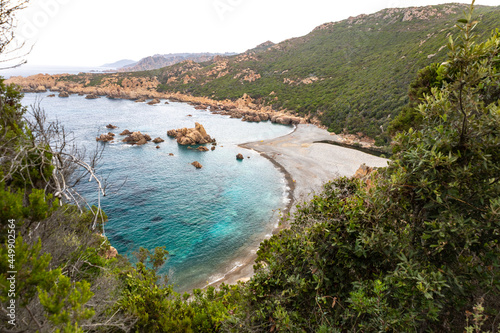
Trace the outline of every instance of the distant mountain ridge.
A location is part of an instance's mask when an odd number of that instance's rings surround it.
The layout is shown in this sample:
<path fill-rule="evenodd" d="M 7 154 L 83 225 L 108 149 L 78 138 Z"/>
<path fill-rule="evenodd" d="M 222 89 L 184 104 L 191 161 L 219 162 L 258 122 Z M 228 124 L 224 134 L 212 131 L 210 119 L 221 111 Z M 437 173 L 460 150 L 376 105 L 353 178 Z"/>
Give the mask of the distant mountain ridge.
<path fill-rule="evenodd" d="M 103 67 L 112 68 L 119 68 L 127 66 L 129 66 L 136 63 L 138 61 L 127 59 L 123 59 L 112 63 L 108 63 L 101 66 Z"/>
<path fill-rule="evenodd" d="M 228 52 L 226 53 L 183 53 L 161 54 L 157 54 L 152 56 L 146 57 L 132 64 L 125 65 L 118 69 L 118 71 L 123 72 L 130 72 L 150 70 L 157 69 L 168 66 L 176 64 L 187 60 L 197 62 L 204 62 L 212 60 L 215 56 L 231 56 L 237 54 Z"/>

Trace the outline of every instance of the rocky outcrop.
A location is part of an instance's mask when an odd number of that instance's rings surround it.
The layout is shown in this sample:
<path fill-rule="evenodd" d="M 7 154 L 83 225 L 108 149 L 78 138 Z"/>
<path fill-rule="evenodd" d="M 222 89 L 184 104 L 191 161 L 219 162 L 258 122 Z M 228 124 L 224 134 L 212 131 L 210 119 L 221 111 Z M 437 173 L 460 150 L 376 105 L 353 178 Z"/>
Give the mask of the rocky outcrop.
<path fill-rule="evenodd" d="M 106 259 L 110 259 L 115 258 L 118 254 L 118 252 L 116 248 L 112 246 L 109 246 L 109 249 L 106 251 L 105 256 Z"/>
<path fill-rule="evenodd" d="M 136 131 L 131 134 L 121 141 L 123 142 L 136 145 L 142 145 L 146 144 L 146 143 L 151 140 L 150 136 L 146 134 L 142 134 L 140 131 Z"/>
<path fill-rule="evenodd" d="M 69 97 L 69 93 L 65 91 L 61 91 L 58 96 L 58 97 L 65 98 Z"/>
<path fill-rule="evenodd" d="M 55 94 L 51 94 L 47 95 L 47 97 L 51 98 L 55 97 Z"/>
<path fill-rule="evenodd" d="M 201 169 L 202 167 L 202 165 L 197 161 L 192 162 L 194 163 L 190 163 L 198 169 Z"/>
<path fill-rule="evenodd" d="M 110 133 L 106 134 L 102 134 L 98 137 L 96 137 L 96 141 L 105 142 L 109 142 L 114 140 L 114 135 L 110 135 Z"/>
<path fill-rule="evenodd" d="M 239 152 L 236 156 L 236 159 L 239 160 L 243 160 L 244 158 L 242 154 L 240 153 Z"/>
<path fill-rule="evenodd" d="M 373 172 L 374 168 L 370 167 L 363 163 L 358 169 L 355 173 L 353 177 L 356 178 L 361 179 L 365 179 Z"/>
<path fill-rule="evenodd" d="M 146 104 L 151 105 L 159 104 L 160 102 L 161 101 L 157 98 L 155 98 Z"/>
<path fill-rule="evenodd" d="M 89 94 L 84 98 L 89 99 L 97 99 L 100 97 L 94 94 Z"/>
<path fill-rule="evenodd" d="M 210 151 L 209 150 L 208 148 L 204 146 L 201 146 L 196 149 L 199 151 L 204 151 L 202 152 L 206 151 Z"/>
<path fill-rule="evenodd" d="M 183 145 L 189 145 L 204 144 L 216 141 L 210 137 L 202 125 L 196 122 L 195 124 L 195 128 L 185 128 L 173 130 L 169 130 L 166 135 L 177 139 L 178 144 Z"/>
<path fill-rule="evenodd" d="M 127 129 L 124 130 L 124 131 L 119 134 L 123 136 L 125 135 L 129 135 L 133 133 L 131 132 Z"/>
<path fill-rule="evenodd" d="M 164 140 L 159 137 L 156 138 L 152 141 L 157 144 L 166 141 Z"/>
<path fill-rule="evenodd" d="M 118 128 L 118 127 L 111 124 L 109 124 L 105 127 L 109 129 L 114 129 Z"/>

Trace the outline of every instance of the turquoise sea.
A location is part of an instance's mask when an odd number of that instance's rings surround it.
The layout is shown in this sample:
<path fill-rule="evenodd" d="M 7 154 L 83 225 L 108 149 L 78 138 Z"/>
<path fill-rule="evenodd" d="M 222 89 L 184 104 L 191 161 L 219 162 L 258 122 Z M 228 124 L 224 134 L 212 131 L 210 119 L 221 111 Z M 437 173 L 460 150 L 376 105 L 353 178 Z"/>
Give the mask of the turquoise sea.
<path fill-rule="evenodd" d="M 157 150 L 152 142 L 138 147 L 119 142 L 106 144 L 99 171 L 113 186 L 102 200 L 102 206 L 109 218 L 105 228 L 105 234 L 120 254 L 129 256 L 141 246 L 151 249 L 163 245 L 170 253 L 170 258 L 162 270 L 180 292 L 221 278 L 224 274 L 240 264 L 239 259 L 246 256 L 251 248 L 255 249 L 262 240 L 270 235 L 279 220 L 279 210 L 286 206 L 288 189 L 284 177 L 272 163 L 255 152 L 237 147 L 240 143 L 269 139 L 285 135 L 292 131 L 294 127 L 274 124 L 267 122 L 249 123 L 197 109 L 187 104 L 173 102 L 151 106 L 126 100 L 114 100 L 103 98 L 88 101 L 82 96 L 73 95 L 68 98 L 48 98 L 48 93 L 24 95 L 23 103 L 28 106 L 38 102 L 46 112 L 49 120 L 57 120 L 73 135 L 77 145 L 90 151 L 96 147 L 95 136 L 110 131 L 104 127 L 110 123 L 119 127 L 111 132 L 118 134 L 125 129 L 147 133 L 153 138 L 160 137 L 166 140 Z M 194 127 L 195 122 L 201 123 L 209 134 L 217 139 L 218 145 L 215 151 L 202 152 L 187 149 L 166 135 L 168 130 L 184 127 Z M 95 183 L 85 183 L 79 190 L 92 201 L 97 197 Z M 203 169 L 196 169 L 190 164 L 197 160 L 203 165 Z M 237 153 L 242 153 L 246 158 L 242 161 L 236 161 Z"/>

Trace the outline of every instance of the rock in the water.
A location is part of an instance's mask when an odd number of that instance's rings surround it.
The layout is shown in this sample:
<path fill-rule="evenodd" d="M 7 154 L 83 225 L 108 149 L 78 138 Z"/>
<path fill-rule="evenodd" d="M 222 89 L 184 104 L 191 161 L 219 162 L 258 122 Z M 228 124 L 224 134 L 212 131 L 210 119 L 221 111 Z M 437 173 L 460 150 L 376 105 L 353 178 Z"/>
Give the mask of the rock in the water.
<path fill-rule="evenodd" d="M 239 160 L 243 160 L 244 158 L 242 154 L 240 153 L 236 155 L 236 159 Z"/>
<path fill-rule="evenodd" d="M 169 156 L 174 156 L 174 154 L 173 153 L 169 153 Z"/>
<path fill-rule="evenodd" d="M 133 133 L 131 132 L 127 129 L 126 129 L 121 133 L 119 134 L 123 136 L 124 135 L 129 135 Z"/>
<path fill-rule="evenodd" d="M 166 141 L 162 139 L 163 138 L 158 137 L 154 139 L 153 142 L 157 144 Z"/>
<path fill-rule="evenodd" d="M 61 91 L 58 96 L 59 97 L 65 98 L 69 97 L 69 93 L 65 91 Z"/>
<path fill-rule="evenodd" d="M 160 146 L 158 145 L 157 144 L 156 149 L 160 149 Z"/>
<path fill-rule="evenodd" d="M 109 135 L 113 137 L 115 136 L 115 134 L 110 132 L 108 132 L 108 136 Z"/>
<path fill-rule="evenodd" d="M 140 103 L 141 102 L 145 102 L 146 100 L 146 98 L 144 97 L 142 97 L 138 99 L 134 102 Z"/>
<path fill-rule="evenodd" d="M 211 149 L 213 151 L 217 148 L 214 146 L 212 146 Z"/>
<path fill-rule="evenodd" d="M 96 137 L 96 141 L 105 142 L 109 142 L 113 140 L 114 140 L 114 136 L 113 136 L 109 134 L 102 134 L 98 137 Z"/>
<path fill-rule="evenodd" d="M 196 162 L 190 163 L 198 169 L 202 168 L 202 166 L 198 161 L 194 161 Z"/>
<path fill-rule="evenodd" d="M 148 142 L 152 140 L 150 136 L 151 135 L 145 134 L 144 135 L 144 139 L 145 138 L 147 142 L 148 140 Z"/>
<path fill-rule="evenodd" d="M 149 135 L 145 134 L 143 134 L 139 131 L 137 131 L 132 133 L 124 139 L 122 141 L 126 143 L 140 145 L 146 144 L 148 142 L 147 138 L 149 137 L 150 139 Z"/>
<path fill-rule="evenodd" d="M 118 127 L 111 124 L 109 124 L 105 127 L 109 129 L 114 129 L 118 128 Z"/>
<path fill-rule="evenodd" d="M 209 149 L 207 147 L 201 146 L 196 149 L 199 151 L 209 151 Z"/>
<path fill-rule="evenodd" d="M 173 137 L 177 139 L 178 144 L 183 145 L 190 145 L 203 144 L 210 143 L 214 141 L 207 133 L 203 126 L 196 122 L 195 124 L 195 128 L 185 128 L 174 130 L 170 130 L 166 133 L 169 137 Z"/>
<path fill-rule="evenodd" d="M 147 141 L 143 136 L 140 140 L 135 143 L 137 146 L 143 145 L 147 143 Z"/>
<path fill-rule="evenodd" d="M 50 95 L 46 96 L 50 98 L 55 97 L 55 94 L 49 94 Z"/>
<path fill-rule="evenodd" d="M 84 98 L 89 99 L 96 99 L 100 97 L 94 94 L 90 94 L 88 95 Z"/>
<path fill-rule="evenodd" d="M 160 102 L 161 101 L 157 98 L 155 98 L 146 104 L 150 105 L 159 104 Z"/>

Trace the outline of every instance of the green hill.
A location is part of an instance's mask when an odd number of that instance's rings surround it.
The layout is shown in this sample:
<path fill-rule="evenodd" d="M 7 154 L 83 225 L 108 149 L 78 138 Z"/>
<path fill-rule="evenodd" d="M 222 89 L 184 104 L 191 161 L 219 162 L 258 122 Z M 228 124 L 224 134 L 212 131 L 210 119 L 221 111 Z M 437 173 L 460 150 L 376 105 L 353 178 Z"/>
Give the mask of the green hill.
<path fill-rule="evenodd" d="M 220 99 L 236 99 L 246 93 L 259 101 L 276 109 L 285 109 L 304 116 L 317 117 L 332 131 L 362 132 L 372 137 L 380 137 L 388 124 L 408 101 L 407 90 L 417 71 L 430 63 L 443 61 L 448 51 L 446 44 L 456 22 L 468 6 L 460 4 L 446 4 L 444 5 L 398 9 L 386 9 L 371 15 L 363 15 L 334 23 L 327 23 L 318 27 L 306 36 L 290 39 L 274 45 L 270 43 L 239 55 L 227 58 L 220 57 L 213 61 L 200 64 L 183 63 L 153 71 L 143 72 L 138 75 L 155 76 L 162 82 L 158 90 L 173 92 L 177 91 Z M 495 28 L 500 20 L 500 7 L 488 7 L 480 6 L 475 10 L 481 21 L 478 31 L 481 35 Z"/>

